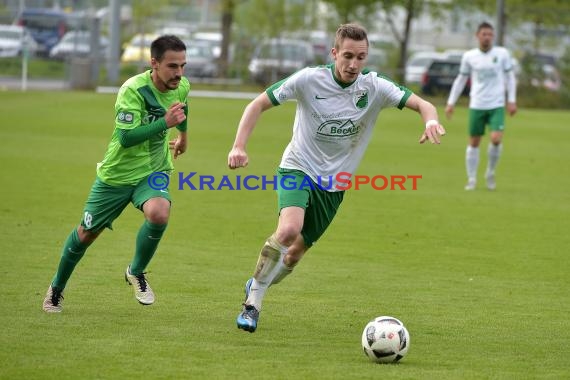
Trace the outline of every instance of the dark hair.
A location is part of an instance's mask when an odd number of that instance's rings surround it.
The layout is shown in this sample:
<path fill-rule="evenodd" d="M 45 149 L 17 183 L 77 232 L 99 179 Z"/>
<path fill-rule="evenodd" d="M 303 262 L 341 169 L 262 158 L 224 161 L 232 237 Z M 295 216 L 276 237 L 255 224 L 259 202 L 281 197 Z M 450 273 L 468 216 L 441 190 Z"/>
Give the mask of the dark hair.
<path fill-rule="evenodd" d="M 492 25 L 490 23 L 486 22 L 481 22 L 483 23 L 479 24 L 477 31 L 477 34 L 480 30 L 485 29 L 489 29 L 493 30 L 494 29 Z"/>
<path fill-rule="evenodd" d="M 151 57 L 156 59 L 158 62 L 162 59 L 164 55 L 167 50 L 177 51 L 177 52 L 186 50 L 186 46 L 184 42 L 177 37 L 173 35 L 164 35 L 157 38 L 152 42 L 150 47 Z"/>
<path fill-rule="evenodd" d="M 368 46 L 369 45 L 366 29 L 360 25 L 355 23 L 344 24 L 340 25 L 336 32 L 335 43 L 334 45 L 336 49 L 338 49 L 343 40 L 347 38 L 352 40 L 359 41 L 366 40 Z"/>

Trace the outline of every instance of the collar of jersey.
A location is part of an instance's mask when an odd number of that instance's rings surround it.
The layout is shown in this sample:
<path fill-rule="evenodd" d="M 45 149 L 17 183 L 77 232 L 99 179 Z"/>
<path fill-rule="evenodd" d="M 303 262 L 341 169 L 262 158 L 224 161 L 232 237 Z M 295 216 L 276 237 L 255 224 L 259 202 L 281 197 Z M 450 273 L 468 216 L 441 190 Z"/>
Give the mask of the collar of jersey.
<path fill-rule="evenodd" d="M 348 87 L 352 85 L 352 84 L 356 82 L 356 80 L 352 82 L 348 83 L 343 82 L 338 79 L 335 74 L 335 64 L 331 64 L 330 67 L 333 78 L 337 84 L 343 88 L 343 89 Z"/>

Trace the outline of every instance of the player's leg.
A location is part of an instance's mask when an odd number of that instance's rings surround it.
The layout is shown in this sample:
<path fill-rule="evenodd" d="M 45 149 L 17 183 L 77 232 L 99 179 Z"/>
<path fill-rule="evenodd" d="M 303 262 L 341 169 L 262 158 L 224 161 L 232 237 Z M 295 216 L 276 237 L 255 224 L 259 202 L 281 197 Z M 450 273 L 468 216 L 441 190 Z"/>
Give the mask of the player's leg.
<path fill-rule="evenodd" d="M 171 204 L 169 194 L 167 189 L 157 190 L 150 187 L 146 179 L 139 183 L 133 194 L 133 204 L 143 212 L 145 220 L 139 229 L 136 240 L 134 257 L 125 272 L 125 280 L 133 286 L 135 297 L 142 305 L 149 305 L 154 303 L 155 297 L 154 293 L 147 280 L 145 274 L 145 270 L 152 259 L 155 253 L 168 224 Z"/>
<path fill-rule="evenodd" d="M 308 191 L 308 201 L 301 195 L 307 192 L 298 194 L 297 204 L 303 204 L 307 202 L 306 208 L 292 206 L 286 207 L 281 210 L 278 228 L 274 236 L 280 246 L 274 247 L 279 249 L 280 256 L 274 251 L 274 257 L 278 257 L 278 261 L 272 261 L 270 266 L 263 267 L 267 275 L 260 287 L 257 275 L 246 284 L 246 299 L 242 313 L 237 318 L 238 327 L 251 332 L 255 331 L 261 307 L 261 301 L 268 287 L 278 283 L 290 274 L 309 248 L 314 244 L 330 225 L 342 201 L 344 192 L 328 192 L 318 188 L 315 183 L 314 189 Z M 293 192 L 280 192 L 279 205 L 284 205 L 295 201 L 291 199 Z"/>
<path fill-rule="evenodd" d="M 132 189 L 128 187 L 115 187 L 105 184 L 97 178 L 86 201 L 80 226 L 73 229 L 66 241 L 63 248 L 57 271 L 48 290 L 43 306 L 44 310 L 50 312 L 58 312 L 62 310 L 61 300 L 63 296 L 63 291 L 76 266 L 84 255 L 87 249 L 105 228 L 111 228 L 113 220 L 117 218 L 129 202 Z"/>
<path fill-rule="evenodd" d="M 271 284 L 276 284 L 292 272 L 294 268 L 313 244 L 322 236 L 334 218 L 343 199 L 344 192 L 328 192 L 317 187 L 310 191 L 309 204 L 305 211 L 303 227 L 301 233 L 288 249 L 286 255 L 276 269 L 276 273 Z"/>
<path fill-rule="evenodd" d="M 236 321 L 238 328 L 251 332 L 256 330 L 259 316 L 262 306 L 262 302 L 267 290 L 272 283 L 276 275 L 279 268 L 283 266 L 283 259 L 289 247 L 279 241 L 278 236 L 280 236 L 282 242 L 287 243 L 293 241 L 292 235 L 300 236 L 300 232 L 303 224 L 304 214 L 304 209 L 296 206 L 290 206 L 281 210 L 277 231 L 268 238 L 265 243 L 260 252 L 253 277 L 248 280 L 245 287 L 245 299 L 242 311 L 238 316 Z"/>
<path fill-rule="evenodd" d="M 488 190 L 495 190 L 496 187 L 495 172 L 496 167 L 502 152 L 502 140 L 504 129 L 504 123 L 505 117 L 504 106 L 490 111 L 490 116 L 489 125 L 491 130 L 490 137 L 490 142 L 488 148 L 488 163 L 485 175 Z"/>
<path fill-rule="evenodd" d="M 467 176 L 467 183 L 464 190 L 475 190 L 477 179 L 477 173 L 479 162 L 479 147 L 481 139 L 484 133 L 485 121 L 485 112 L 481 110 L 469 109 L 469 142 L 466 151 L 465 160 Z"/>
<path fill-rule="evenodd" d="M 271 285 L 277 284 L 283 280 L 286 276 L 292 273 L 294 268 L 308 250 L 310 248 L 305 245 L 305 241 L 302 234 L 299 234 L 297 238 L 293 244 L 288 248 L 287 253 L 279 263 L 275 270 L 275 274 L 272 280 Z"/>
<path fill-rule="evenodd" d="M 283 259 L 291 245 L 300 238 L 300 235 L 303 224 L 305 212 L 304 208 L 293 206 L 282 208 L 279 217 L 278 226 L 276 232 L 269 237 L 266 241 L 260 252 L 253 277 L 250 282 L 249 289 L 246 290 L 247 296 L 245 302 L 246 305 L 254 305 L 259 312 L 261 309 L 262 301 L 266 291 L 273 282 L 278 267 L 283 266 Z"/>
<path fill-rule="evenodd" d="M 305 178 L 305 174 L 296 170 L 288 170 L 279 168 L 277 172 L 279 184 L 277 191 L 279 216 L 277 230 L 266 241 L 259 254 L 253 277 L 247 281 L 245 289 L 246 294 L 242 311 L 238 316 L 236 321 L 238 328 L 251 332 L 255 331 L 264 296 L 274 277 L 278 266 L 282 264 L 283 258 L 289 247 L 297 238 L 300 234 L 303 226 L 305 210 L 309 201 L 309 189 L 300 189 L 300 185 Z"/>

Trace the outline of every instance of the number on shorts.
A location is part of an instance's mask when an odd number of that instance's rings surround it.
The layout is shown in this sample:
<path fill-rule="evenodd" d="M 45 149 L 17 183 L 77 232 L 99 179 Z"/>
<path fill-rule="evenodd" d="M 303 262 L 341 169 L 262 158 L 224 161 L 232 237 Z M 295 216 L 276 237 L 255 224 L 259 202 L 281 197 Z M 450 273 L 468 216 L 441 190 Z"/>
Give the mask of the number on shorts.
<path fill-rule="evenodd" d="M 93 217 L 89 212 L 85 212 L 83 220 L 84 220 L 84 223 L 87 228 L 91 228 L 92 224 L 92 221 Z"/>

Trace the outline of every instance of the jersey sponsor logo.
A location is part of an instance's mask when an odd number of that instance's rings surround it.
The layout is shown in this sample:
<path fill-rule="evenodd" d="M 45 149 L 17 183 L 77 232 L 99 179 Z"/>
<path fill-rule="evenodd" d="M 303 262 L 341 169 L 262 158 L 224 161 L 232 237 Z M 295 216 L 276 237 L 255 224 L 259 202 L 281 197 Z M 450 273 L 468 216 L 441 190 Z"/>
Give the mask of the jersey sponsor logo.
<path fill-rule="evenodd" d="M 318 95 L 315 95 L 315 99 L 320 100 L 328 99 L 326 97 L 322 97 Z"/>
<path fill-rule="evenodd" d="M 132 124 L 134 119 L 134 116 L 132 112 L 124 111 L 120 111 L 117 115 L 117 121 L 121 123 L 130 124 Z"/>
<path fill-rule="evenodd" d="M 347 137 L 355 135 L 360 132 L 360 126 L 356 125 L 350 120 L 330 120 L 321 124 L 318 128 L 316 134 L 322 136 Z"/>
<path fill-rule="evenodd" d="M 355 95 L 355 103 L 356 107 L 362 109 L 368 106 L 368 93 L 366 92 L 357 92 Z"/>

